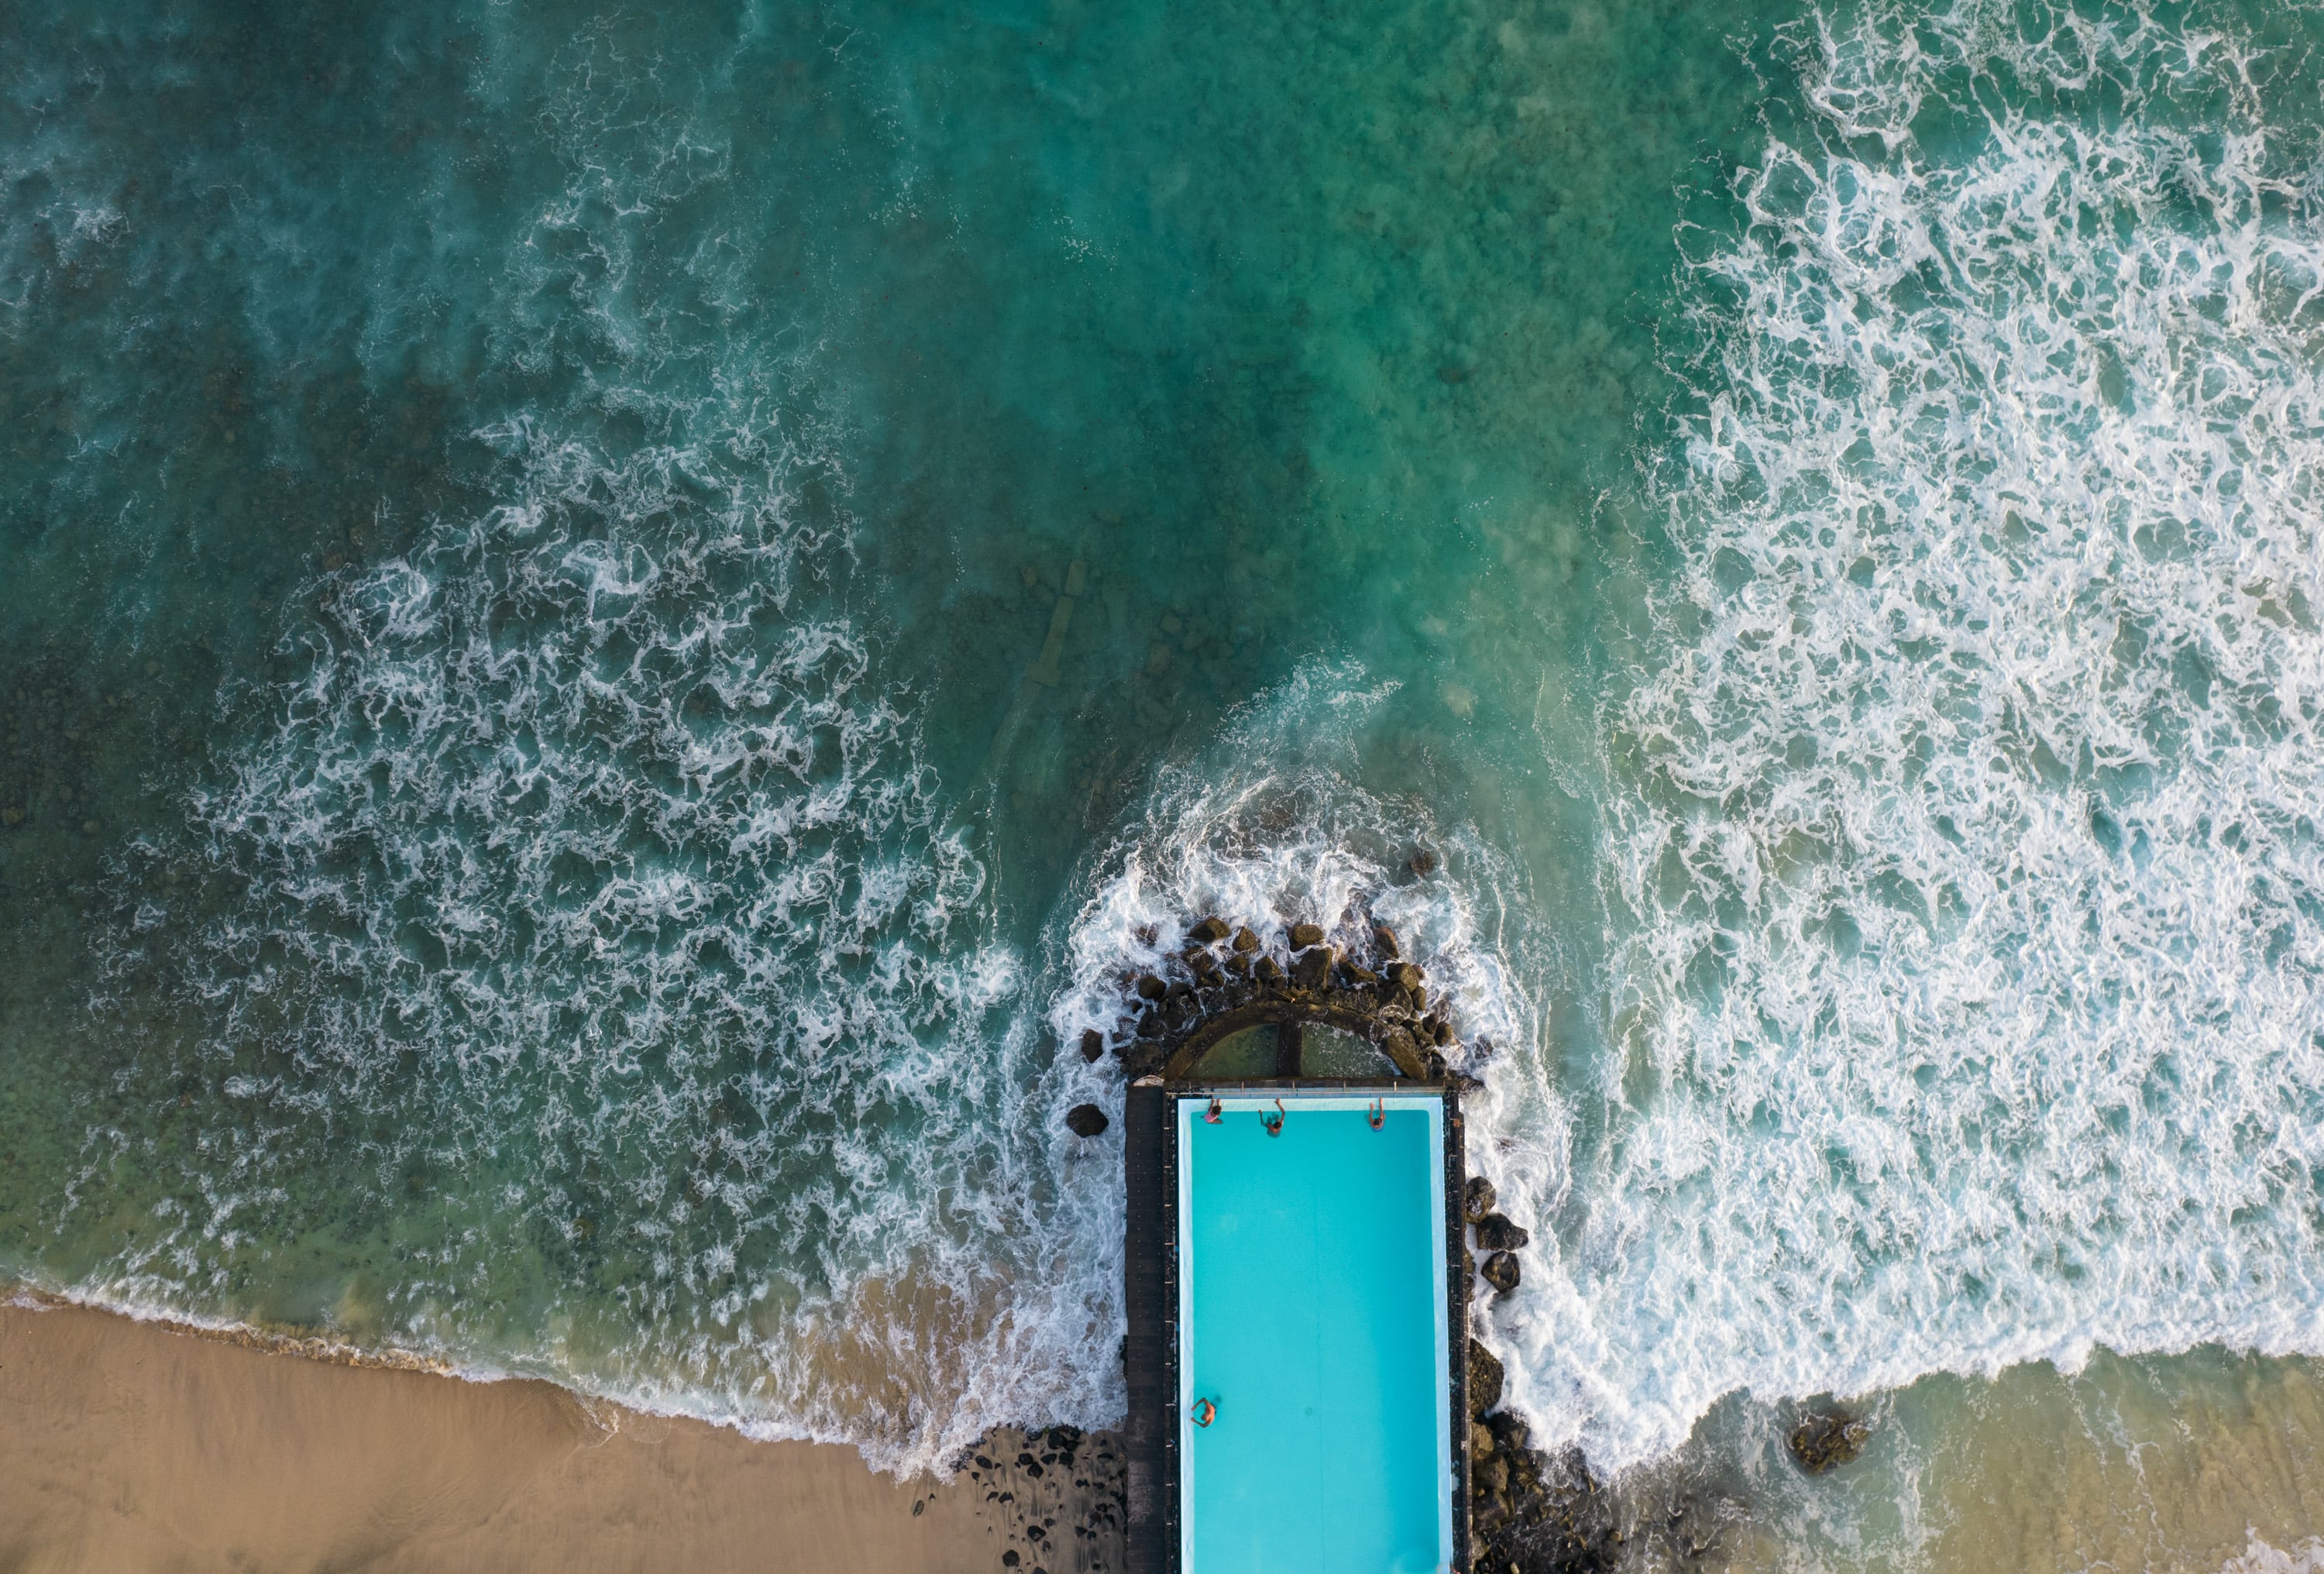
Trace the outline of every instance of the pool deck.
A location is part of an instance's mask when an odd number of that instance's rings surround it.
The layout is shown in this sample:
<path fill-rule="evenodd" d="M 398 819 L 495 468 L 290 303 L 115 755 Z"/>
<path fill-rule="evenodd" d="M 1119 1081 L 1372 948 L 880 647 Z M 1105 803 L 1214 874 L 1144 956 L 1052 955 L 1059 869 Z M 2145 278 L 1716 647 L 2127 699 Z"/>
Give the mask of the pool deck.
<path fill-rule="evenodd" d="M 1179 1167 L 1176 1100 L 1216 1094 L 1227 1098 L 1383 1094 L 1438 1100 L 1442 1106 L 1448 1385 L 1441 1399 L 1450 1413 L 1452 1569 L 1460 1574 L 1469 1569 L 1467 1362 L 1469 1267 L 1462 1210 L 1466 1175 L 1458 1088 L 1443 1082 L 1278 1080 L 1223 1084 L 1170 1082 L 1143 1077 L 1128 1090 L 1125 1110 L 1125 1267 L 1128 1490 L 1127 1557 L 1130 1574 L 1182 1574 L 1178 1393 L 1179 1310 Z"/>

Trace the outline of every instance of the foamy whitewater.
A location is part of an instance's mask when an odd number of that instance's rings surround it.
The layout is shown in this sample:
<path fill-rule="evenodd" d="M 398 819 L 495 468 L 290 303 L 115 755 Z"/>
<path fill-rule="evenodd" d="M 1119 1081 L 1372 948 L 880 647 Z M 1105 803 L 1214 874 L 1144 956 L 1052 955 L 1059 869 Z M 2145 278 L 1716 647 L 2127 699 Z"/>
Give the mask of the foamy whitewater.
<path fill-rule="evenodd" d="M 1667 647 L 1605 716 L 1608 966 L 1605 1141 L 1577 1155 L 1569 1191 L 1525 1188 L 1536 1214 L 1568 1219 L 1547 1284 L 1496 1318 L 1522 1403 L 1615 1468 L 1672 1450 L 1720 1395 L 1868 1394 L 1931 1373 L 2218 1343 L 2267 1351 L 2324 1350 L 2317 1188 L 2324 1143 L 2324 856 L 2318 833 L 2324 668 L 2318 529 L 2324 466 L 2324 218 L 2310 173 L 2277 158 L 2237 46 L 2121 14 L 2024 44 L 2004 8 L 1963 5 L 1932 23 L 1895 9 L 1803 32 L 1816 120 L 1737 177 L 1748 223 L 1687 271 L 1683 451 L 1655 479 L 1685 569 L 1654 604 Z M 2120 115 L 2056 121 L 1985 89 L 1997 72 L 2061 93 L 2100 77 L 2125 85 Z M 1938 103 L 1977 126 L 1964 158 L 1914 142 Z M 2172 105 L 2212 111 L 2196 129 L 2167 124 Z"/>

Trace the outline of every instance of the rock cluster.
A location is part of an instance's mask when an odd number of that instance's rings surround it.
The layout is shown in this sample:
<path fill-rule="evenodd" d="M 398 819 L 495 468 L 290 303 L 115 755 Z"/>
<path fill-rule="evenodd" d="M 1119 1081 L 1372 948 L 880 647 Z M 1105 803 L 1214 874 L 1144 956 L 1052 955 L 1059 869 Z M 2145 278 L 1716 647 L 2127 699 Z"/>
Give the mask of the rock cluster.
<path fill-rule="evenodd" d="M 1821 1475 L 1858 1457 L 1871 1429 L 1869 1420 L 1838 1405 L 1809 1412 L 1794 1428 L 1787 1438 L 1790 1451 L 1801 1468 L 1810 1475 Z"/>
<path fill-rule="evenodd" d="M 1423 968 L 1402 959 L 1400 943 L 1391 928 L 1364 925 L 1355 946 L 1342 947 L 1316 923 L 1287 925 L 1274 945 L 1253 928 L 1211 915 L 1192 925 L 1176 952 L 1166 953 L 1156 970 L 1125 978 L 1123 1010 L 1111 1038 L 1133 1078 L 1160 1069 L 1168 1044 L 1193 1032 L 1208 1019 L 1240 1008 L 1271 1000 L 1371 1020 L 1383 1047 L 1417 1058 L 1434 1077 L 1447 1075 L 1446 1053 L 1458 1044 L 1444 1001 L 1433 999 Z"/>
<path fill-rule="evenodd" d="M 997 1566 L 1021 1574 L 1115 1574 L 1126 1565 L 1126 1465 L 1118 1436 L 1061 1425 L 1034 1431 L 997 1431 L 978 1443 L 956 1468 L 982 1499 L 978 1516 L 1000 1548 Z"/>
<path fill-rule="evenodd" d="M 1613 1498 L 1591 1474 L 1577 1450 L 1553 1454 L 1531 1448 L 1528 1427 L 1516 1413 L 1499 1409 L 1505 1376 L 1500 1362 L 1473 1339 L 1468 1347 L 1471 1566 L 1496 1574 L 1591 1574 L 1614 1567 L 1620 1539 Z"/>
<path fill-rule="evenodd" d="M 1469 1180 L 1464 1198 L 1464 1212 L 1471 1229 L 1477 1253 L 1483 1253 L 1481 1264 L 1471 1257 L 1478 1275 L 1500 1295 L 1514 1293 L 1521 1281 L 1520 1266 L 1515 1253 L 1529 1244 L 1529 1232 L 1496 1210 L 1497 1197 L 1491 1183 L 1481 1175 Z"/>

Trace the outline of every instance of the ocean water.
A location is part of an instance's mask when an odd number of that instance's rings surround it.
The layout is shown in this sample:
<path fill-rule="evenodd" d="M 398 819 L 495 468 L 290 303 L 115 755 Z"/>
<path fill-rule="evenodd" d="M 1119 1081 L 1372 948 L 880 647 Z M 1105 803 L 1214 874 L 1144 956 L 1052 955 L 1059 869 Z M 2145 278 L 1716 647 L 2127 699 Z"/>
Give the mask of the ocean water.
<path fill-rule="evenodd" d="M 385 1345 L 936 1468 L 991 1425 L 1119 1419 L 1119 1148 L 1065 1132 L 1064 1109 L 1120 1091 L 1074 1045 L 1115 1019 L 1115 980 L 1191 916 L 1393 923 L 1456 1003 L 1479 1094 L 1471 1156 L 1536 1234 L 1524 1286 L 1483 1320 L 1534 1426 L 1628 1485 L 1643 1561 L 1677 1555 L 1657 1503 L 1713 1504 L 1724 1560 L 1764 1567 L 2308 1567 L 2324 1303 L 2324 857 L 2316 732 L 2324 695 L 2324 17 L 2282 4 L 1086 5 L 708 5 L 531 13 L 454 3 L 345 15 L 226 3 L 0 12 L 0 1273 L 83 1299 Z M 1782 1456 L 1785 1418 L 1821 1395 L 1860 1402 L 1878 1422 L 1862 1461 L 1809 1481 Z"/>

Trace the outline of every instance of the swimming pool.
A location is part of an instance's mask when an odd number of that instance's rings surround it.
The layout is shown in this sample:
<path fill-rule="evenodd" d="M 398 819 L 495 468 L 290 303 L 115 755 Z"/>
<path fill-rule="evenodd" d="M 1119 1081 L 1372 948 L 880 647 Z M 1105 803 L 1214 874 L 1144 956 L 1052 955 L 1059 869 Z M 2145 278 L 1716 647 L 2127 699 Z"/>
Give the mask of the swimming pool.
<path fill-rule="evenodd" d="M 1210 1095 L 1174 1100 L 1177 1147 L 1179 1506 L 1182 1567 L 1189 1574 L 1422 1573 L 1452 1568 L 1453 1539 L 1443 1101 L 1434 1095 L 1388 1094 L 1378 1130 L 1370 1125 L 1370 1096 L 1285 1094 L 1281 1135 L 1269 1137 L 1262 1122 L 1277 1109 L 1273 1093 L 1219 1099 L 1220 1120 L 1205 1121 Z M 1207 1427 L 1195 1420 L 1205 1402 L 1215 1410 Z"/>

